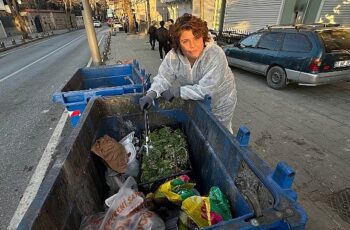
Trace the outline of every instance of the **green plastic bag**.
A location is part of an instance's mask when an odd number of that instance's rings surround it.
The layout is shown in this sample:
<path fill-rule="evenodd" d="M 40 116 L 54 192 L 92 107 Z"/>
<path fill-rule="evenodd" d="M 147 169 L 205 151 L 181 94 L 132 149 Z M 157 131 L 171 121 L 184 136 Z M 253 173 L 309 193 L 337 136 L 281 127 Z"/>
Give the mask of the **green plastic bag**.
<path fill-rule="evenodd" d="M 216 212 L 214 213 L 220 214 L 225 221 L 231 219 L 232 219 L 232 217 L 230 209 L 229 204 L 226 198 L 219 188 L 215 186 L 212 186 L 209 192 L 209 196 L 211 211 Z"/>

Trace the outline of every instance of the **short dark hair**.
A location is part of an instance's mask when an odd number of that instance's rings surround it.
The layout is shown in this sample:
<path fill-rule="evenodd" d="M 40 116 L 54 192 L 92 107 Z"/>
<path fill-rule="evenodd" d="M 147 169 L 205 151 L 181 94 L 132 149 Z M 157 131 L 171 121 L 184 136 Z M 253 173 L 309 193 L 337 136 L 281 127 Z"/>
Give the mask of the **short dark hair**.
<path fill-rule="evenodd" d="M 169 22 L 174 23 L 174 20 L 172 19 L 168 19 L 168 21 L 171 21 Z"/>
<path fill-rule="evenodd" d="M 165 24 L 165 22 L 164 21 L 160 21 L 160 25 L 162 28 Z"/>
<path fill-rule="evenodd" d="M 185 14 L 177 19 L 174 28 L 172 47 L 177 51 L 181 51 L 180 48 L 180 37 L 183 31 L 190 30 L 192 30 L 193 35 L 198 38 L 202 37 L 204 43 L 209 41 L 210 39 L 208 34 L 208 30 L 207 23 L 198 17 L 185 13 Z"/>

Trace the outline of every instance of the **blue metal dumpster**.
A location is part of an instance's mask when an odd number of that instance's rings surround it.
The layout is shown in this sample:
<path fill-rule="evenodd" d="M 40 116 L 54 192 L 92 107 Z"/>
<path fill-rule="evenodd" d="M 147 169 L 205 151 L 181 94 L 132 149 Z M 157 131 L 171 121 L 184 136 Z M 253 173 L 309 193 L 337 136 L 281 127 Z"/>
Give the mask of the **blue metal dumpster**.
<path fill-rule="evenodd" d="M 123 64 L 110 66 L 88 67 L 78 69 L 69 81 L 63 87 L 60 91 L 53 94 L 52 98 L 53 102 L 60 102 L 65 106 L 69 113 L 71 119 L 71 123 L 74 128 L 77 124 L 81 115 L 90 99 L 96 96 L 103 96 L 120 95 L 132 93 L 142 93 L 142 82 L 146 77 L 145 69 L 140 69 L 139 61 L 133 60 L 133 62 L 129 64 Z"/>
<path fill-rule="evenodd" d="M 196 101 L 188 101 L 176 100 L 171 103 L 160 100 L 149 113 L 150 128 L 154 129 L 164 125 L 181 128 L 187 136 L 189 147 L 191 165 L 197 184 L 197 189 L 203 194 L 207 194 L 211 186 L 218 186 L 228 199 L 230 204 L 233 219 L 222 222 L 206 229 L 304 229 L 308 217 L 296 200 L 297 196 L 291 187 L 296 172 L 281 161 L 273 171 L 254 151 L 248 147 L 250 133 L 246 127 L 241 126 L 236 137 L 228 132 L 211 113 L 209 104 Z M 18 229 L 78 229 L 81 221 L 82 217 L 103 211 L 103 202 L 107 197 L 107 188 L 104 177 L 105 166 L 98 157 L 90 152 L 91 147 L 98 138 L 106 134 L 118 140 L 125 136 L 132 130 L 136 131 L 136 135 L 140 135 L 143 129 L 143 115 L 140 111 L 138 103 L 140 95 L 124 95 L 116 97 L 102 97 L 91 100 L 82 116 L 81 121 L 62 147 L 53 166 L 48 173 L 41 186 L 37 195 L 19 225 Z"/>

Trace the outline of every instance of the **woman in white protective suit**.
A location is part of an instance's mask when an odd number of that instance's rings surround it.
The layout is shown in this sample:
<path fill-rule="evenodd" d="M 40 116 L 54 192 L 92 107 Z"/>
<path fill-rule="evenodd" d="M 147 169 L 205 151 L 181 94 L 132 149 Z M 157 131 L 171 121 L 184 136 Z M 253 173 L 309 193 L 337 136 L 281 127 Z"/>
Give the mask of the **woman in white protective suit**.
<path fill-rule="evenodd" d="M 173 37 L 173 48 L 166 56 L 160 66 L 157 76 L 154 77 L 150 88 L 145 96 L 140 99 L 140 105 L 142 110 L 151 108 L 154 98 L 162 96 L 170 102 L 174 97 L 179 97 L 185 100 L 203 100 L 206 95 L 210 95 L 212 99 L 212 112 L 225 127 L 232 133 L 231 123 L 237 99 L 234 76 L 228 65 L 224 51 L 217 45 L 213 41 L 209 36 L 206 22 L 195 16 L 189 14 L 185 14 L 176 20 Z"/>

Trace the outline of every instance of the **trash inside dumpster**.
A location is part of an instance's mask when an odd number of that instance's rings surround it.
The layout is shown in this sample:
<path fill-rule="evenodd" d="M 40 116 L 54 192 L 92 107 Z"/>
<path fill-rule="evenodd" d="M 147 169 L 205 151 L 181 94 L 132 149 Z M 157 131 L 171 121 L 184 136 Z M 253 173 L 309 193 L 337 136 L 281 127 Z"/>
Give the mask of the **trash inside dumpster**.
<path fill-rule="evenodd" d="M 143 122 L 143 115 L 139 108 L 138 101 L 140 95 L 122 95 L 124 96 L 96 98 L 90 101 L 80 122 L 65 144 L 42 184 L 37 195 L 17 229 L 77 229 L 89 219 L 101 221 L 117 226 L 130 222 L 130 213 L 138 213 L 132 217 L 133 224 L 150 223 L 160 229 L 181 229 L 199 226 L 205 229 L 303 229 L 307 219 L 306 214 L 296 200 L 296 194 L 291 187 L 295 172 L 282 162 L 273 170 L 252 151 L 248 147 L 250 132 L 245 127 L 241 127 L 236 137 L 229 133 L 210 112 L 207 104 L 201 102 L 176 100 L 171 103 L 160 101 L 149 113 L 150 131 L 158 130 L 165 126 L 181 130 L 186 137 L 191 168 L 189 174 L 179 175 L 161 182 L 154 191 L 142 191 L 145 187 L 140 187 L 137 178 L 134 183 L 132 177 L 122 178 L 116 195 L 121 196 L 121 188 L 125 185 L 131 206 L 121 203 L 121 199 L 112 199 L 112 206 L 116 201 L 119 205 L 111 215 L 107 215 L 109 210 L 104 207 L 107 198 L 111 196 L 105 175 L 109 168 L 102 158 L 92 153 L 91 148 L 98 139 L 106 135 L 119 141 L 133 132 L 136 137 L 142 140 Z M 162 199 L 169 203 L 164 206 L 158 206 Z M 113 214 L 120 219 L 112 218 Z"/>
<path fill-rule="evenodd" d="M 90 99 L 96 96 L 103 96 L 120 95 L 132 93 L 141 93 L 144 81 L 149 75 L 145 73 L 145 70 L 141 68 L 139 62 L 133 59 L 132 63 L 109 66 L 86 67 L 78 69 L 74 75 L 70 79 L 62 88 L 59 92 L 54 93 L 52 97 L 53 102 L 61 102 L 66 108 L 68 110 L 72 126 L 75 127 L 79 120 L 81 115 Z"/>
<path fill-rule="evenodd" d="M 163 127 L 150 133 L 151 145 L 150 143 L 149 151 L 143 154 L 142 160 L 141 175 L 140 181 L 143 183 L 148 183 L 164 178 L 170 177 L 173 175 L 186 173 L 190 169 L 189 158 L 189 154 L 188 154 L 186 138 L 183 133 L 180 129 L 173 130 L 169 127 Z"/>

